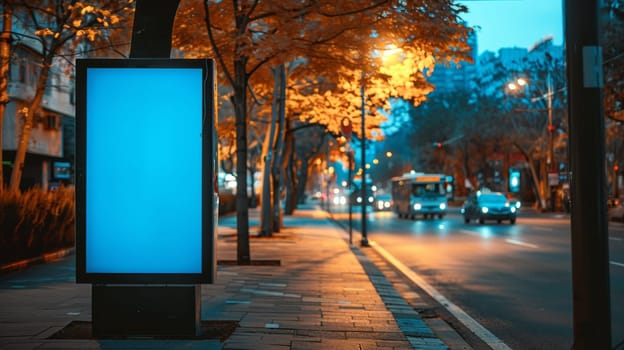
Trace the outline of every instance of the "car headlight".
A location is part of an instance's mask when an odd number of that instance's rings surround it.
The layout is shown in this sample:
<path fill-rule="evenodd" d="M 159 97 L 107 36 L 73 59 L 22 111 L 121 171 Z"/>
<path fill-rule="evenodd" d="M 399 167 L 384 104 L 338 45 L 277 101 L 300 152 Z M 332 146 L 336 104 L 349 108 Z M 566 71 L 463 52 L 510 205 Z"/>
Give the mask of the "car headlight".
<path fill-rule="evenodd" d="M 342 196 L 340 198 L 340 203 L 341 205 L 345 205 L 346 203 L 346 197 Z"/>
<path fill-rule="evenodd" d="M 440 202 L 439 207 L 441 210 L 445 210 L 446 209 L 446 205 L 445 203 L 441 203 Z"/>
<path fill-rule="evenodd" d="M 488 207 L 483 207 L 482 206 L 481 211 L 483 214 L 487 214 L 489 210 Z"/>
<path fill-rule="evenodd" d="M 464 214 L 465 212 L 465 208 L 461 208 L 460 211 L 461 214 Z"/>
<path fill-rule="evenodd" d="M 357 203 L 361 203 L 362 202 L 362 198 L 361 197 L 357 197 L 356 201 Z"/>
<path fill-rule="evenodd" d="M 521 202 L 520 201 L 516 201 L 515 204 L 515 206 L 518 210 L 521 206 Z"/>
<path fill-rule="evenodd" d="M 374 197 L 373 196 L 369 196 L 368 199 L 369 203 L 373 203 L 374 201 Z"/>
<path fill-rule="evenodd" d="M 515 206 L 511 206 L 510 211 L 512 212 L 510 213 L 515 213 L 516 211 L 516 207 Z"/>
<path fill-rule="evenodd" d="M 338 203 L 339 205 L 340 198 L 338 197 L 334 197 L 333 200 L 333 204 L 337 205 Z"/>
<path fill-rule="evenodd" d="M 384 205 L 385 204 L 381 201 L 377 202 L 377 208 L 379 209 L 383 209 Z"/>
<path fill-rule="evenodd" d="M 390 206 L 390 202 L 386 201 L 385 203 L 384 201 L 384 206 L 385 208 L 389 208 Z"/>
<path fill-rule="evenodd" d="M 415 203 L 413 206 L 414 210 L 420 210 L 422 207 L 423 206 L 419 203 Z"/>

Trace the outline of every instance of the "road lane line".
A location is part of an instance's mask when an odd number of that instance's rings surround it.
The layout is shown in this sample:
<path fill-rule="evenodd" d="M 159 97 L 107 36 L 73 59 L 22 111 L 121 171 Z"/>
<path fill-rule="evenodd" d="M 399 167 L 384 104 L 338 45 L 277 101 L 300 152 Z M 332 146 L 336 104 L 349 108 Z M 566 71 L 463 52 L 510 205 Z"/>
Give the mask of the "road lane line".
<path fill-rule="evenodd" d="M 530 229 L 534 230 L 543 231 L 552 232 L 553 230 L 552 228 L 546 227 L 535 226 L 531 226 Z"/>
<path fill-rule="evenodd" d="M 610 261 L 610 264 L 621 267 L 624 267 L 624 263 L 614 262 L 616 261 Z"/>
<path fill-rule="evenodd" d="M 624 239 L 617 237 L 609 237 L 609 240 L 618 241 L 623 241 Z"/>
<path fill-rule="evenodd" d="M 520 241 L 512 239 L 507 239 L 506 242 L 508 242 L 508 243 L 521 246 L 526 247 L 537 249 L 538 247 L 538 246 L 533 244 Z"/>
<path fill-rule="evenodd" d="M 466 233 L 472 235 L 479 236 L 479 237 L 481 236 L 480 233 L 474 231 L 462 229 L 460 231 L 464 233 Z"/>
<path fill-rule="evenodd" d="M 461 322 L 483 341 L 493 349 L 498 350 L 512 350 L 504 342 L 484 327 L 460 308 L 449 300 L 428 283 L 424 279 L 395 258 L 388 252 L 374 242 L 369 242 L 370 245 L 391 264 L 394 266 L 410 280 L 428 293 L 432 297 L 450 312 Z"/>

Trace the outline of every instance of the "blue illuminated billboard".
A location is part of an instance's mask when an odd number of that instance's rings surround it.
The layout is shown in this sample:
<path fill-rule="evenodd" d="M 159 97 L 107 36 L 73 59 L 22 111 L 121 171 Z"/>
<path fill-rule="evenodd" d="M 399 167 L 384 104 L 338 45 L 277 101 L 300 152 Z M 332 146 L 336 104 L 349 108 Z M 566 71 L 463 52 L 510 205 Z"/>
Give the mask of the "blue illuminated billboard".
<path fill-rule="evenodd" d="M 132 283 L 161 284 L 212 283 L 215 272 L 215 200 L 214 185 L 216 157 L 215 110 L 215 71 L 213 61 L 204 59 L 77 59 L 76 78 L 76 209 L 77 281 L 87 283 Z"/>

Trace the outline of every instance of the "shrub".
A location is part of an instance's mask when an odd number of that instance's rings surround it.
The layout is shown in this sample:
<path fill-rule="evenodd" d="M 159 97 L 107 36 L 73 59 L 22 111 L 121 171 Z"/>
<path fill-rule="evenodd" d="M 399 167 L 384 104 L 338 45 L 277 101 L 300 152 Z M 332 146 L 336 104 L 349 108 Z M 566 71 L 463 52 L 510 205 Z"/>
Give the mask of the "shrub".
<path fill-rule="evenodd" d="M 46 191 L 40 188 L 34 188 L 22 193 L 13 193 L 6 190 L 0 193 L 0 264 L 38 256 L 42 254 L 75 245 L 75 199 L 73 187 L 61 187 L 53 191 Z M 235 195 L 220 195 L 219 210 L 219 215 L 225 215 L 235 211 Z"/>
<path fill-rule="evenodd" d="M 4 263 L 37 256 L 47 252 L 73 246 L 75 242 L 75 215 L 74 192 L 73 187 L 62 187 L 52 191 L 46 191 L 39 188 L 34 188 L 22 193 L 14 193 L 7 191 L 0 192 L 0 262 Z"/>

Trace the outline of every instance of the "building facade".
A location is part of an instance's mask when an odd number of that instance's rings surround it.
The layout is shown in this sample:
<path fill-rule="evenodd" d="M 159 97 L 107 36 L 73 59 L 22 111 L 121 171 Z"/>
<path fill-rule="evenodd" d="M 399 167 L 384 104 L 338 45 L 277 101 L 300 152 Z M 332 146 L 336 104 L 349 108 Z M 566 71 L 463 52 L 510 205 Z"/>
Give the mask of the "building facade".
<path fill-rule="evenodd" d="M 36 114 L 32 131 L 28 144 L 20 189 L 38 186 L 45 189 L 52 189 L 58 185 L 72 183 L 73 144 L 73 133 L 75 113 L 74 84 L 72 77 L 73 70 L 69 63 L 61 59 L 57 59 L 50 70 L 41 109 Z M 31 106 L 31 102 L 35 95 L 40 73 L 41 52 L 40 45 L 35 41 L 26 39 L 22 36 L 14 36 L 12 41 L 9 79 L 8 88 L 9 102 L 6 107 L 3 123 L 2 134 L 3 169 L 5 186 L 8 186 L 14 164 L 14 160 L 23 126 L 24 115 Z M 20 28 L 14 28 L 14 32 L 19 32 Z"/>

